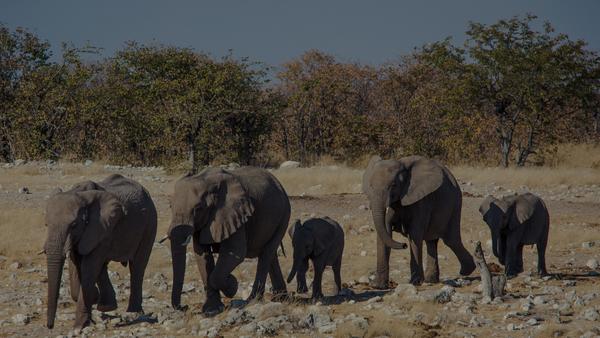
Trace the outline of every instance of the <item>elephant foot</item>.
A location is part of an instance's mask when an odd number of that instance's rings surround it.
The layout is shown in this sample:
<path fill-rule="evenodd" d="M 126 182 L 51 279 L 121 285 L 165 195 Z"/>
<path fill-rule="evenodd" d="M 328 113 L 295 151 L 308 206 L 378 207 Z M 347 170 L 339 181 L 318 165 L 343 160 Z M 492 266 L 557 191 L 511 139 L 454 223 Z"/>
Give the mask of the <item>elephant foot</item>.
<path fill-rule="evenodd" d="M 434 283 L 439 283 L 439 275 L 426 275 L 424 281 L 424 282 L 429 283 L 436 284 Z"/>
<path fill-rule="evenodd" d="M 373 282 L 369 283 L 372 288 L 382 290 L 389 289 L 389 280 L 376 278 Z"/>
<path fill-rule="evenodd" d="M 463 276 L 468 276 L 475 270 L 476 266 L 474 262 L 470 262 L 469 264 L 461 265 L 461 268 L 459 273 Z"/>
<path fill-rule="evenodd" d="M 98 304 L 97 306 L 97 310 L 101 312 L 108 312 L 113 311 L 117 309 L 117 303 L 110 303 L 108 304 Z"/>
<path fill-rule="evenodd" d="M 224 305 L 219 299 L 215 300 L 207 300 L 207 302 L 203 305 L 202 309 L 202 313 L 207 317 L 212 317 L 224 311 Z"/>
<path fill-rule="evenodd" d="M 85 314 L 81 316 L 76 316 L 76 319 L 73 328 L 75 330 L 81 330 L 86 327 L 91 325 L 95 323 L 91 320 L 91 314 Z"/>
<path fill-rule="evenodd" d="M 301 294 L 309 292 L 308 291 L 308 287 L 305 285 L 298 285 L 297 289 L 297 293 Z"/>
<path fill-rule="evenodd" d="M 417 277 L 411 277 L 409 283 L 416 286 L 421 285 L 423 282 L 423 277 L 419 276 L 415 276 Z"/>
<path fill-rule="evenodd" d="M 238 284 L 237 280 L 234 276 L 230 274 L 227 278 L 227 281 L 226 288 L 222 289 L 221 291 L 225 297 L 229 298 L 233 298 L 237 292 L 238 288 Z"/>

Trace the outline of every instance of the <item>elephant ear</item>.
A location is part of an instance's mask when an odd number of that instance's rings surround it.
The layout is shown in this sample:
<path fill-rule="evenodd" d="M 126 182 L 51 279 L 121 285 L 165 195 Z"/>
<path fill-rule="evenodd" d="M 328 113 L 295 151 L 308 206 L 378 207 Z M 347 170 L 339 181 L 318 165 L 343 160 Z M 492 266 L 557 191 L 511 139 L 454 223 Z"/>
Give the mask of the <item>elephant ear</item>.
<path fill-rule="evenodd" d="M 523 196 L 518 196 L 516 200 L 514 208 L 514 212 L 519 224 L 522 224 L 529 220 L 533 215 L 535 211 L 535 207 L 536 203 L 527 198 Z"/>
<path fill-rule="evenodd" d="M 104 189 L 100 187 L 97 183 L 90 180 L 80 182 L 74 185 L 73 186 L 70 190 L 70 191 L 75 192 L 80 192 L 92 190 L 104 190 Z"/>
<path fill-rule="evenodd" d="M 363 175 L 362 185 L 362 189 L 363 193 L 369 195 L 371 190 L 370 184 L 372 176 L 373 176 L 374 172 L 373 170 L 376 163 L 382 160 L 383 159 L 379 156 L 372 156 Z"/>
<path fill-rule="evenodd" d="M 213 217 L 209 220 L 209 225 L 201 230 L 201 234 L 202 242 L 206 241 L 219 243 L 228 238 L 245 224 L 254 211 L 254 207 L 247 192 L 237 178 L 227 172 L 223 171 L 215 176 L 217 187 L 214 204 Z"/>
<path fill-rule="evenodd" d="M 400 160 L 407 168 L 409 172 L 407 179 L 409 184 L 405 184 L 405 192 L 401 198 L 401 204 L 404 206 L 412 205 L 436 190 L 441 186 L 444 177 L 443 170 L 437 162 L 420 156 L 412 156 Z"/>
<path fill-rule="evenodd" d="M 87 255 L 103 240 L 109 235 L 119 221 L 126 213 L 123 206 L 114 195 L 107 192 L 89 191 L 85 191 L 78 194 L 85 201 L 86 205 L 83 215 L 85 225 L 82 234 L 78 241 L 77 248 L 80 255 Z"/>
<path fill-rule="evenodd" d="M 300 219 L 296 219 L 294 223 L 289 227 L 288 231 L 288 235 L 289 235 L 291 239 L 293 239 L 295 231 L 301 226 L 301 222 Z"/>

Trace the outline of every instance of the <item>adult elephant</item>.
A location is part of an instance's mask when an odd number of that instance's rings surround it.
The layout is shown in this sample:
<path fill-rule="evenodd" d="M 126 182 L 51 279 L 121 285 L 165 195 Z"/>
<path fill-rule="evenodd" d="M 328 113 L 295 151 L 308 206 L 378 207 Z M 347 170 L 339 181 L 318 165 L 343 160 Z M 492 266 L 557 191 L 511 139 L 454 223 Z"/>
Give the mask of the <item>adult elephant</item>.
<path fill-rule="evenodd" d="M 144 274 L 156 235 L 157 217 L 155 206 L 147 190 L 137 182 L 114 173 L 100 182 L 85 181 L 74 186 L 71 190 L 57 193 L 48 199 L 46 212 L 47 238 L 44 248 L 47 256 L 48 290 L 47 315 L 47 326 L 51 329 L 54 325 L 63 266 L 68 253 L 71 296 L 77 303 L 75 328 L 82 328 L 90 324 L 92 305 L 97 303 L 99 311 L 110 311 L 116 309 L 117 305 L 114 291 L 107 273 L 107 265 L 109 261 L 117 261 L 129 265 L 130 275 L 130 294 L 127 312 L 142 312 L 142 286 Z"/>
<path fill-rule="evenodd" d="M 398 160 L 384 160 L 377 156 L 371 158 L 363 177 L 363 191 L 369 198 L 375 228 L 378 236 L 377 245 L 377 269 L 375 287 L 387 289 L 389 280 L 389 262 L 390 248 L 399 249 L 406 249 L 406 244 L 392 240 L 392 231 L 397 231 L 408 237 L 410 244 L 410 265 L 411 273 L 410 282 L 416 285 L 424 282 L 439 282 L 439 271 L 437 249 L 437 243 L 440 238 L 449 246 L 459 259 L 461 266 L 460 275 L 468 275 L 474 270 L 475 266 L 472 256 L 464 247 L 461 240 L 460 225 L 462 198 L 461 191 L 455 179 L 448 169 L 437 161 L 418 156 L 405 157 Z M 427 247 L 427 264 L 425 274 L 423 273 L 422 254 L 422 244 L 424 240 Z"/>
<path fill-rule="evenodd" d="M 277 250 L 285 233 L 290 218 L 290 205 L 288 197 L 284 189 L 274 176 L 264 169 L 251 167 L 243 167 L 233 171 L 228 171 L 218 168 L 208 168 L 196 175 L 188 175 L 176 182 L 172 202 L 172 221 L 167 235 L 171 243 L 173 271 L 172 306 L 177 309 L 183 309 L 180 302 L 185 273 L 187 244 L 192 240 L 197 263 L 206 292 L 206 300 L 202 308 L 205 315 L 213 315 L 223 311 L 220 292 L 230 298 L 236 294 L 238 286 L 237 280 L 231 273 L 244 259 L 258 257 L 257 271 L 249 300 L 262 296 L 265 289 L 266 275 L 270 276 L 274 294 L 278 296 L 285 295 L 287 291 L 277 256 Z M 213 253 L 218 253 L 218 258 L 215 265 Z"/>

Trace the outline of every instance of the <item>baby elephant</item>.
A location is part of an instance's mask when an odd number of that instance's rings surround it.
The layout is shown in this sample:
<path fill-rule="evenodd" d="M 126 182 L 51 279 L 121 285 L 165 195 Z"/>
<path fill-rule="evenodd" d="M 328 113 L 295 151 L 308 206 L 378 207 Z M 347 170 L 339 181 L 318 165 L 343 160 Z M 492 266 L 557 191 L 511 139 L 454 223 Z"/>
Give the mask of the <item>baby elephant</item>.
<path fill-rule="evenodd" d="M 545 262 L 545 251 L 548 239 L 549 227 L 549 216 L 546 206 L 542 199 L 531 193 L 507 196 L 500 199 L 489 196 L 484 199 L 479 210 L 491 231 L 493 252 L 501 264 L 505 266 L 505 272 L 508 278 L 514 277 L 523 271 L 522 249 L 524 245 L 536 244 L 538 256 L 537 270 L 539 275 L 543 276 L 547 274 Z"/>
<path fill-rule="evenodd" d="M 344 245 L 344 235 L 343 228 L 335 221 L 327 217 L 321 218 L 313 218 L 306 220 L 303 224 L 297 219 L 288 232 L 292 240 L 294 250 L 293 259 L 293 266 L 287 280 L 289 284 L 297 273 L 297 292 L 303 293 L 308 291 L 306 284 L 306 272 L 308 269 L 308 262 L 309 258 L 312 260 L 314 271 L 312 298 L 318 299 L 323 297 L 321 285 L 323 272 L 326 266 L 331 266 L 333 270 L 337 293 L 341 291 L 341 277 L 340 272 L 342 256 Z"/>

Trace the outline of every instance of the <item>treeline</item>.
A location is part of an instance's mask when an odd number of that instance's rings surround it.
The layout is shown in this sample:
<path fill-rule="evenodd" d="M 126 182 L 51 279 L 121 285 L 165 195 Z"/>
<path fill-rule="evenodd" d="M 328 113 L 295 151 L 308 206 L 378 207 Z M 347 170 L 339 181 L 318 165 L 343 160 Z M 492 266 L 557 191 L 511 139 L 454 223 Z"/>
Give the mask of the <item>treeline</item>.
<path fill-rule="evenodd" d="M 540 25 L 535 16 L 526 15 L 488 25 L 469 23 L 466 44 L 459 46 L 448 39 L 426 45 L 392 63 L 376 66 L 345 62 L 314 49 L 280 66 L 273 79 L 268 76 L 270 69 L 259 63 L 230 56 L 216 58 L 185 48 L 129 43 L 111 57 L 95 62 L 83 62 L 86 53 L 98 53 L 96 49 L 63 45 L 61 61 L 52 61 L 49 43 L 25 29 L 0 26 L 0 160 L 9 162 L 15 159 L 102 159 L 110 162 L 140 165 L 174 165 L 190 162 L 195 166 L 233 161 L 244 164 L 269 165 L 284 159 L 295 159 L 308 166 L 324 156 L 351 163 L 371 154 L 380 154 L 387 157 L 420 154 L 455 163 L 464 162 L 508 165 L 543 164 L 559 142 L 596 142 L 600 133 L 600 59 L 597 52 L 589 50 L 585 43 L 555 32 L 550 23 Z"/>

